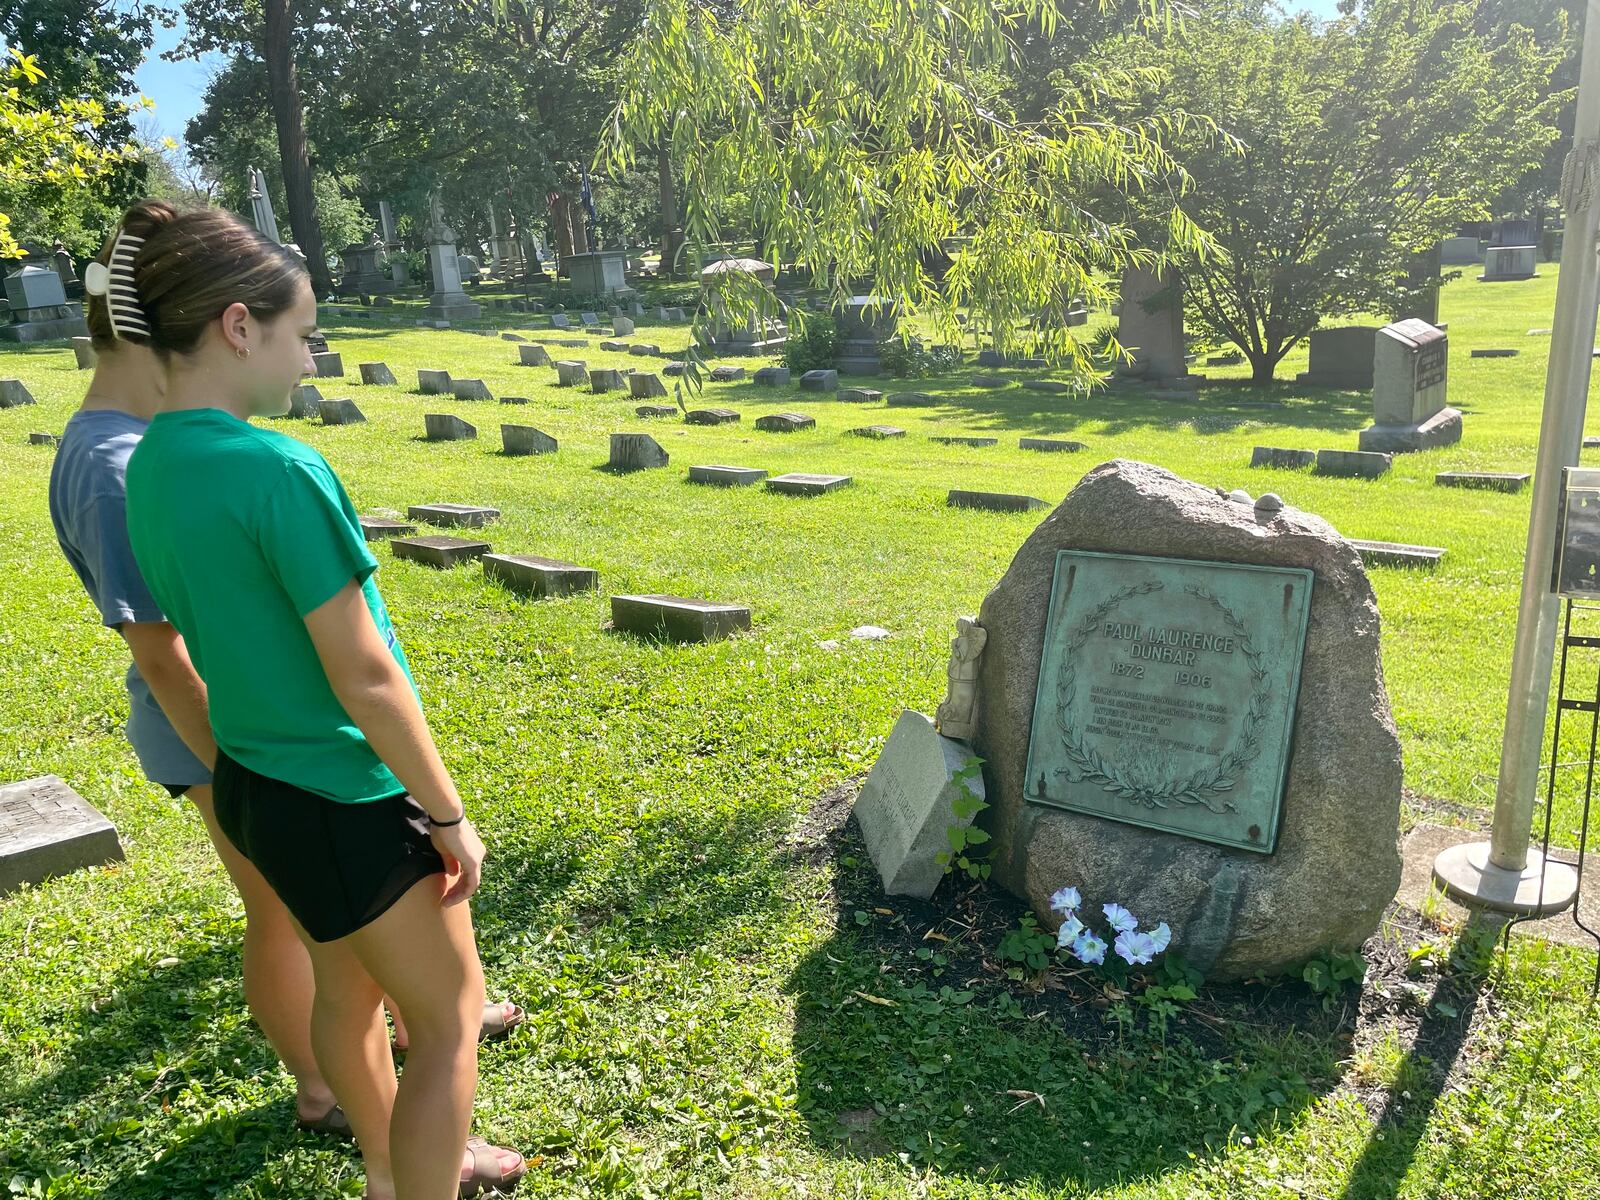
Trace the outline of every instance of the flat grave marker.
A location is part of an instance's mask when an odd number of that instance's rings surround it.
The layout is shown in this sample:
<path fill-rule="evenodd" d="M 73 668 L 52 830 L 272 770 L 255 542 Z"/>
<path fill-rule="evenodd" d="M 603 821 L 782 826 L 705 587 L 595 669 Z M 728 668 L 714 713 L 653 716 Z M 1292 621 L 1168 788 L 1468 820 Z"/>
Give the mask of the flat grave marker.
<path fill-rule="evenodd" d="M 611 598 L 612 624 L 614 629 L 645 637 L 695 643 L 718 640 L 751 627 L 751 613 L 748 606 L 666 595 L 618 595 Z"/>
<path fill-rule="evenodd" d="M 485 541 L 442 535 L 427 535 L 418 537 L 391 539 L 390 544 L 394 557 L 440 568 L 450 568 L 465 562 L 480 558 L 491 550 L 491 544 Z"/>
<path fill-rule="evenodd" d="M 58 776 L 46 775 L 0 785 L 0 895 L 78 870 L 124 860 L 125 856 L 114 825 Z"/>
<path fill-rule="evenodd" d="M 723 465 L 698 465 L 689 467 L 688 478 L 689 482 L 722 486 L 750 486 L 767 478 L 768 472 L 764 470 Z"/>
<path fill-rule="evenodd" d="M 998 512 L 1015 512 L 1028 511 L 1048 507 L 1047 501 L 1027 495 L 953 489 L 948 492 L 947 506 Z"/>
<path fill-rule="evenodd" d="M 784 494 L 810 496 L 817 496 L 840 489 L 852 483 L 852 476 L 796 472 L 767 479 L 765 485 L 767 490 Z"/>
<path fill-rule="evenodd" d="M 410 519 L 423 521 L 436 526 L 477 528 L 485 526 L 498 519 L 501 514 L 498 509 L 486 506 L 448 502 L 409 506 L 406 513 Z"/>
<path fill-rule="evenodd" d="M 417 526 L 413 523 L 405 522 L 383 517 L 362 515 L 358 519 L 365 541 L 374 541 L 415 534 Z"/>
<path fill-rule="evenodd" d="M 520 593 L 541 598 L 556 598 L 599 587 L 599 574 L 597 570 L 558 560 L 537 556 L 485 553 L 482 557 L 484 575 Z"/>
<path fill-rule="evenodd" d="M 772 432 L 792 432 L 816 427 L 815 419 L 807 415 L 789 412 L 762 415 L 754 423 L 756 430 Z"/>
<path fill-rule="evenodd" d="M 1508 493 L 1519 493 L 1532 478 L 1531 473 L 1477 472 L 1440 472 L 1435 475 L 1435 484 L 1439 486 L 1491 490 Z"/>

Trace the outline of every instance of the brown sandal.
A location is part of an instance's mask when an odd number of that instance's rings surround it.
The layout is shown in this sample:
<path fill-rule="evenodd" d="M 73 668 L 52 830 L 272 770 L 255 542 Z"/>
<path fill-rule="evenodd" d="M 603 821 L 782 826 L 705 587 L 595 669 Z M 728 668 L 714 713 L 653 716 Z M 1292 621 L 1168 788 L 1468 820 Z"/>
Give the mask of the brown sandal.
<path fill-rule="evenodd" d="M 509 1151 L 517 1156 L 516 1165 L 508 1170 L 502 1167 L 498 1151 L 505 1148 L 494 1147 L 483 1137 L 473 1136 L 468 1138 L 466 1148 L 472 1157 L 472 1170 L 467 1179 L 460 1181 L 459 1197 L 464 1200 L 485 1195 L 508 1195 L 514 1191 L 527 1169 L 526 1161 L 520 1153 Z"/>
<path fill-rule="evenodd" d="M 336 1103 L 320 1117 L 312 1119 L 297 1118 L 296 1125 L 299 1130 L 328 1135 L 346 1141 L 354 1141 L 353 1130 L 346 1115 L 340 1106 Z"/>
<path fill-rule="evenodd" d="M 521 1007 L 512 1002 L 485 1002 L 479 1037 L 480 1043 L 488 1043 L 500 1040 L 508 1036 L 510 1032 L 525 1021 L 526 1013 Z M 509 1017 L 504 1010 L 508 1003 L 513 1010 Z"/>

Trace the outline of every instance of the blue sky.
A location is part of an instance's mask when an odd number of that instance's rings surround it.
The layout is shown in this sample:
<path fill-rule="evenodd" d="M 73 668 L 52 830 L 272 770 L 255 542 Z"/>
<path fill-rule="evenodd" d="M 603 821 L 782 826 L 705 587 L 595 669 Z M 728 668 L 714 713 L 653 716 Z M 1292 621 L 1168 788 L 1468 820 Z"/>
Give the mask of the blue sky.
<path fill-rule="evenodd" d="M 224 63 L 220 55 L 209 55 L 200 61 L 191 60 L 175 63 L 163 61 L 159 56 L 161 52 L 172 49 L 182 37 L 181 13 L 180 25 L 172 30 L 157 30 L 156 44 L 136 75 L 139 88 L 157 104 L 150 118 L 159 132 L 182 144 L 185 125 L 200 109 L 208 78 Z M 1336 16 L 1336 0 L 1280 0 L 1289 11 L 1307 10 L 1324 17 Z"/>

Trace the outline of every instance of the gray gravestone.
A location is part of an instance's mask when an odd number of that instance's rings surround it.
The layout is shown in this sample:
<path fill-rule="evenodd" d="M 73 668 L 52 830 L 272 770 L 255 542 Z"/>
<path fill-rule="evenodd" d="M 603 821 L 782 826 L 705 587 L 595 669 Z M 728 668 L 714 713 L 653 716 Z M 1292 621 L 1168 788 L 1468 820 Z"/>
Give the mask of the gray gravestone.
<path fill-rule="evenodd" d="M 1019 449 L 1051 453 L 1067 453 L 1080 452 L 1088 448 L 1085 443 L 1068 439 L 1054 439 L 1034 437 L 1020 437 L 1018 444 Z"/>
<path fill-rule="evenodd" d="M 347 425 L 366 422 L 366 418 L 352 399 L 345 398 L 333 398 L 318 401 L 318 409 L 323 425 Z"/>
<path fill-rule="evenodd" d="M 1488 247 L 1484 252 L 1484 273 L 1478 276 L 1478 281 L 1487 282 L 1527 280 L 1537 277 L 1537 245 L 1500 245 Z"/>
<path fill-rule="evenodd" d="M 484 381 L 480 379 L 451 379 L 450 386 L 451 394 L 457 399 L 473 401 L 485 401 L 494 399 L 492 394 Z"/>
<path fill-rule="evenodd" d="M 614 335 L 623 336 L 634 334 L 636 328 L 635 323 L 632 319 L 618 314 L 612 318 Z"/>
<path fill-rule="evenodd" d="M 663 365 L 661 373 L 668 377 L 675 377 L 684 375 L 687 369 L 687 365 L 684 361 L 674 360 L 668 362 Z"/>
<path fill-rule="evenodd" d="M 97 355 L 92 343 L 92 338 L 85 336 L 74 336 L 71 340 L 77 370 L 91 369 L 96 365 Z"/>
<path fill-rule="evenodd" d="M 538 366 L 549 365 L 551 361 L 548 352 L 544 346 L 538 344 L 526 343 L 518 346 L 519 364 L 525 366 Z"/>
<path fill-rule="evenodd" d="M 856 799 L 853 810 L 867 848 L 887 894 L 930 898 L 947 871 L 943 859 L 950 855 L 950 830 L 967 828 L 973 816 L 956 817 L 955 805 L 967 789 L 980 801 L 985 794 L 981 772 L 966 772 L 973 753 L 961 742 L 939 735 L 929 717 L 908 709 L 902 713 Z"/>
<path fill-rule="evenodd" d="M 874 424 L 868 426 L 853 428 L 846 431 L 846 435 L 862 437 L 873 440 L 882 440 L 906 437 L 905 429 L 884 424 Z"/>
<path fill-rule="evenodd" d="M 1348 451 L 1332 449 L 1323 449 L 1316 452 L 1316 473 L 1343 477 L 1376 478 L 1392 468 L 1392 454 L 1370 451 Z"/>
<path fill-rule="evenodd" d="M 1395 454 L 1434 448 L 1459 442 L 1462 432 L 1461 412 L 1446 406 L 1448 374 L 1448 337 L 1443 331 L 1420 320 L 1407 320 L 1384 327 L 1378 334 L 1375 351 L 1373 392 L 1374 424 L 1360 433 L 1360 450 Z"/>
<path fill-rule="evenodd" d="M 1475 236 L 1459 236 L 1443 239 L 1440 244 L 1441 261 L 1445 265 L 1456 266 L 1473 265 L 1479 263 L 1482 258 L 1479 239 Z"/>
<path fill-rule="evenodd" d="M 1365 565 L 1373 565 L 1432 568 L 1438 565 L 1445 552 L 1442 548 L 1357 539 L 1351 539 L 1350 544 L 1358 552 Z"/>
<path fill-rule="evenodd" d="M 709 377 L 714 382 L 730 382 L 744 379 L 746 372 L 743 366 L 723 365 L 712 368 Z"/>
<path fill-rule="evenodd" d="M 516 343 L 523 343 L 528 340 L 522 335 L 512 332 L 502 332 L 500 335 L 501 340 Z M 495 306 L 499 306 L 502 302 L 497 301 Z"/>
<path fill-rule="evenodd" d="M 478 435 L 476 427 L 451 414 L 431 414 L 424 414 L 425 426 L 425 438 L 429 441 L 451 441 L 476 439 Z"/>
<path fill-rule="evenodd" d="M 669 455 L 652 436 L 642 433 L 612 433 L 610 437 L 610 450 L 609 465 L 612 470 L 627 472 L 668 466 Z"/>
<path fill-rule="evenodd" d="M 755 384 L 765 386 L 787 386 L 791 380 L 791 373 L 789 368 L 768 366 L 756 369 L 751 379 Z"/>
<path fill-rule="evenodd" d="M 323 399 L 318 388 L 313 385 L 299 385 L 293 389 L 290 395 L 290 407 L 287 415 L 294 418 L 307 419 L 320 416 L 320 405 Z"/>
<path fill-rule="evenodd" d="M 972 376 L 970 381 L 972 386 L 982 389 L 998 389 L 1007 386 L 1010 381 L 1006 376 L 995 374 L 983 373 Z"/>
<path fill-rule="evenodd" d="M 570 318 L 563 313 L 554 313 L 550 319 L 550 325 L 552 329 L 572 329 L 572 324 Z"/>
<path fill-rule="evenodd" d="M 784 494 L 811 496 L 818 496 L 850 485 L 853 478 L 849 476 L 812 473 L 790 473 L 768 479 L 765 485 L 767 490 Z"/>
<path fill-rule="evenodd" d="M 390 538 L 414 535 L 417 525 L 388 518 L 362 515 L 358 519 L 364 539 L 368 541 L 375 541 Z"/>
<path fill-rule="evenodd" d="M 1253 447 L 1250 465 L 1256 467 L 1287 469 L 1301 469 L 1313 466 L 1317 460 L 1317 451 L 1307 450 L 1260 446 Z"/>
<path fill-rule="evenodd" d="M 1094 469 L 1029 537 L 983 605 L 979 621 L 985 632 L 973 749 L 985 762 L 994 878 L 1044 916 L 1054 891 L 1069 883 L 1081 890 L 1088 912 L 1115 900 L 1147 923 L 1168 922 L 1174 950 L 1209 977 L 1226 979 L 1296 970 L 1309 958 L 1357 949 L 1376 928 L 1399 885 L 1400 748 L 1382 679 L 1377 603 L 1355 550 L 1322 520 L 1287 507 L 1267 515 L 1147 464 L 1116 460 Z"/>
<path fill-rule="evenodd" d="M 686 423 L 699 426 L 717 426 L 739 422 L 742 415 L 733 409 L 719 408 L 698 409 L 687 412 L 684 419 Z"/>
<path fill-rule="evenodd" d="M 1186 348 L 1183 332 L 1183 288 L 1181 279 L 1174 271 L 1161 274 L 1134 265 L 1125 269 L 1122 278 L 1118 339 L 1123 348 L 1132 354 L 1133 363 L 1123 369 L 1124 373 L 1153 380 L 1187 377 Z"/>
<path fill-rule="evenodd" d="M 1509 493 L 1519 493 L 1531 479 L 1531 473 L 1463 472 L 1440 472 L 1435 475 L 1435 485 L 1460 488 L 1492 490 Z"/>
<path fill-rule="evenodd" d="M 1369 326 L 1347 327 L 1315 330 L 1309 336 L 1309 370 L 1298 376 L 1297 381 L 1311 385 L 1334 388 L 1367 390 L 1373 386 L 1373 365 L 1378 328 Z"/>
<path fill-rule="evenodd" d="M 326 352 L 312 355 L 315 368 L 315 376 L 320 378 L 337 377 L 343 377 L 344 373 L 341 354 L 334 352 Z"/>
<path fill-rule="evenodd" d="M 0 379 L 0 409 L 33 404 L 35 399 L 20 379 Z"/>
<path fill-rule="evenodd" d="M 449 371 L 420 369 L 417 371 L 418 383 L 418 391 L 425 395 L 446 394 L 451 394 L 451 377 Z"/>
<path fill-rule="evenodd" d="M 395 557 L 441 568 L 449 568 L 481 557 L 492 549 L 488 542 L 443 535 L 429 535 L 415 538 L 394 538 L 390 542 Z"/>
<path fill-rule="evenodd" d="M 393 386 L 397 385 L 397 380 L 388 366 L 382 362 L 358 364 L 363 385 L 380 385 Z"/>
<path fill-rule="evenodd" d="M 598 348 L 603 351 L 608 352 L 625 353 L 629 351 L 630 347 L 629 343 L 624 341 L 607 339 L 600 342 Z"/>
<path fill-rule="evenodd" d="M 751 623 L 750 609 L 746 606 L 664 595 L 618 595 L 611 598 L 612 624 L 615 629 L 646 637 L 660 637 L 683 642 L 707 642 L 722 639 L 738 631 L 749 630 Z"/>
<path fill-rule="evenodd" d="M 1074 390 L 1071 384 L 1056 380 L 1027 380 L 1023 385 L 1026 389 L 1057 395 L 1066 394 Z"/>
<path fill-rule="evenodd" d="M 579 319 L 582 326 L 586 329 L 596 327 L 600 324 L 600 319 L 597 313 L 588 311 L 584 311 L 579 313 Z"/>
<path fill-rule="evenodd" d="M 634 373 L 627 377 L 631 398 L 641 399 L 657 396 L 663 396 L 667 394 L 662 380 L 655 373 Z"/>
<path fill-rule="evenodd" d="M 803 414 L 786 412 L 761 416 L 754 423 L 756 430 L 776 432 L 792 432 L 816 427 L 815 419 Z"/>
<path fill-rule="evenodd" d="M 885 398 L 886 405 L 890 407 L 928 407 L 940 403 L 937 398 L 927 393 L 913 391 L 889 393 Z"/>
<path fill-rule="evenodd" d="M 491 507 L 456 503 L 437 503 L 433 504 L 408 506 L 407 518 L 423 521 L 437 526 L 478 528 L 489 524 L 498 519 L 501 514 L 499 510 Z"/>
<path fill-rule="evenodd" d="M 964 446 L 974 448 L 984 448 L 998 445 L 998 439 L 993 437 L 956 435 L 931 436 L 930 441 L 940 444 Z"/>
<path fill-rule="evenodd" d="M 501 424 L 504 454 L 515 456 L 549 454 L 558 452 L 558 443 L 556 439 L 533 427 L 513 424 Z"/>
<path fill-rule="evenodd" d="M 596 367 L 589 372 L 590 387 L 593 393 L 600 394 L 625 388 L 625 373 L 619 369 Z"/>
<path fill-rule="evenodd" d="M 837 399 L 844 402 L 859 403 L 875 402 L 883 399 L 883 394 L 880 390 L 860 388 L 850 388 L 837 392 Z"/>
<path fill-rule="evenodd" d="M 628 349 L 629 356 L 642 357 L 659 357 L 662 353 L 658 344 L 634 343 Z"/>
<path fill-rule="evenodd" d="M 558 360 L 555 364 L 557 372 L 557 386 L 585 386 L 588 381 L 588 370 L 585 362 L 574 360 Z"/>
<path fill-rule="evenodd" d="M 57 776 L 47 775 L 0 786 L 0 897 L 21 887 L 86 868 L 125 859 L 114 825 Z"/>
<path fill-rule="evenodd" d="M 599 585 L 599 571 L 574 564 L 537 556 L 491 554 L 482 557 L 484 576 L 502 583 L 517 592 L 541 598 L 563 597 L 581 591 L 597 589 Z"/>
<path fill-rule="evenodd" d="M 721 465 L 699 465 L 690 467 L 688 474 L 688 481 L 721 486 L 748 486 L 763 481 L 768 474 L 765 470 Z"/>
<path fill-rule="evenodd" d="M 801 376 L 800 387 L 805 390 L 836 391 L 838 387 L 838 371 L 830 369 L 819 369 L 806 372 Z"/>
<path fill-rule="evenodd" d="M 1027 495 L 951 489 L 948 494 L 946 506 L 1001 512 L 1019 512 L 1049 507 L 1044 500 Z"/>
<path fill-rule="evenodd" d="M 642 418 L 661 418 L 674 417 L 678 415 L 679 410 L 674 405 L 648 404 L 637 406 L 635 410 L 636 415 Z"/>

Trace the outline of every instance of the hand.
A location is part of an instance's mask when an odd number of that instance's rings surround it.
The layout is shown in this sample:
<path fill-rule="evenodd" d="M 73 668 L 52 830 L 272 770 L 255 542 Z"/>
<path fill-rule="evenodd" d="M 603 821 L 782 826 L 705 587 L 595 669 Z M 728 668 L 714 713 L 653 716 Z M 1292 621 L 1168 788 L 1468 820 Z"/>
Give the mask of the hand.
<path fill-rule="evenodd" d="M 443 896 L 443 905 L 448 907 L 466 901 L 476 890 L 480 881 L 485 849 L 470 820 L 463 819 L 459 824 L 443 827 L 430 825 L 430 839 L 443 858 L 448 872 L 457 877 Z"/>

